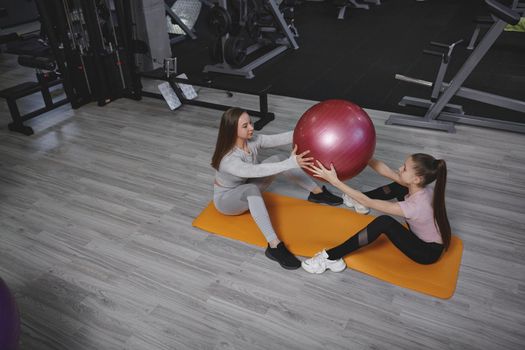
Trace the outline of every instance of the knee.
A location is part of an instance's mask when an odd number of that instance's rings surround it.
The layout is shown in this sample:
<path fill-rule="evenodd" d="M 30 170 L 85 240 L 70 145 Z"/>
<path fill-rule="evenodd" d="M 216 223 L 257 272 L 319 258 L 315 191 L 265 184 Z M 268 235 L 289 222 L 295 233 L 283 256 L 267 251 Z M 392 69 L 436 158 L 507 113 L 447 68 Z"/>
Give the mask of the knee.
<path fill-rule="evenodd" d="M 257 196 L 261 197 L 261 192 L 258 186 L 254 184 L 248 184 L 246 185 L 247 187 L 245 193 L 244 191 L 245 196 L 243 197 L 247 198 L 253 196 Z"/>
<path fill-rule="evenodd" d="M 390 184 L 389 187 L 396 195 L 396 197 L 398 200 L 399 201 L 403 201 L 405 196 L 409 193 L 408 188 L 399 184 L 394 182 L 395 183 Z"/>
<path fill-rule="evenodd" d="M 381 215 L 376 218 L 369 224 L 367 228 L 369 232 L 379 233 L 378 234 L 382 233 L 396 221 L 395 219 L 387 215 Z"/>

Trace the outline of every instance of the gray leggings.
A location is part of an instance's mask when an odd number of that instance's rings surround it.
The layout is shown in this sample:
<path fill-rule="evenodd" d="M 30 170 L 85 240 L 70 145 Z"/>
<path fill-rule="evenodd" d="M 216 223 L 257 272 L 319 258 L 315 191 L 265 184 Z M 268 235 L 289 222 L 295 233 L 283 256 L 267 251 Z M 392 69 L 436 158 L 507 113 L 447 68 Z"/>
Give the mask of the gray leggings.
<path fill-rule="evenodd" d="M 265 191 L 270 185 L 278 174 L 266 177 L 250 179 L 244 184 L 232 189 L 223 189 L 215 184 L 214 202 L 216 209 L 220 212 L 226 215 L 239 215 L 249 210 L 251 215 L 268 242 L 275 240 L 277 236 L 274 230 L 261 193 Z M 299 168 L 296 168 L 280 173 L 291 181 L 296 183 L 301 187 L 311 192 L 318 186 L 312 179 Z M 283 156 L 275 155 L 264 160 L 263 163 L 274 162 L 278 162 L 284 160 Z"/>

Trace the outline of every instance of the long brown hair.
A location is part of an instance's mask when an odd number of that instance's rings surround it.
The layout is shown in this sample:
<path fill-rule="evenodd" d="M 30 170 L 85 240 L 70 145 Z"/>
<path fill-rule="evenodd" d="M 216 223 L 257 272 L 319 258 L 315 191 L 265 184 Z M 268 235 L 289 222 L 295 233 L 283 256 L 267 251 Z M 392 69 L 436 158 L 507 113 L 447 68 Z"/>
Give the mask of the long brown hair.
<path fill-rule="evenodd" d="M 238 121 L 241 115 L 246 112 L 245 110 L 237 107 L 233 107 L 225 111 L 222 116 L 218 134 L 214 153 L 212 157 L 211 165 L 214 169 L 219 170 L 220 163 L 223 157 L 234 147 L 237 137 L 237 131 Z"/>
<path fill-rule="evenodd" d="M 432 204 L 434 213 L 434 218 L 440 231 L 445 250 L 449 247 L 451 239 L 451 227 L 447 216 L 445 204 L 445 192 L 447 176 L 447 171 L 446 162 L 442 159 L 436 159 L 430 155 L 421 153 L 417 153 L 410 156 L 415 164 L 415 171 L 417 176 L 421 176 L 423 179 L 423 187 L 434 181 L 436 181 L 434 189 L 433 200 Z"/>

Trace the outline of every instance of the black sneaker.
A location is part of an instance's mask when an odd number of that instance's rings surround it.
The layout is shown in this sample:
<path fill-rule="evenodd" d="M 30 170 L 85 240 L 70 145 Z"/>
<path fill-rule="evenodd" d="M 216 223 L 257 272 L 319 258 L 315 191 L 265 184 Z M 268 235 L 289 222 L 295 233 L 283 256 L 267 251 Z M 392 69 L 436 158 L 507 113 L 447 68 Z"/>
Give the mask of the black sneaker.
<path fill-rule="evenodd" d="M 307 200 L 316 203 L 321 203 L 330 205 L 334 206 L 343 204 L 343 199 L 329 192 L 325 186 L 322 187 L 323 192 L 319 193 L 320 194 L 315 194 L 311 192 L 310 193 Z"/>
<path fill-rule="evenodd" d="M 282 241 L 275 248 L 271 248 L 268 244 L 267 250 L 266 248 L 265 255 L 270 259 L 276 261 L 284 268 L 290 270 L 298 269 L 301 265 L 301 263 L 294 255 L 290 253 Z"/>

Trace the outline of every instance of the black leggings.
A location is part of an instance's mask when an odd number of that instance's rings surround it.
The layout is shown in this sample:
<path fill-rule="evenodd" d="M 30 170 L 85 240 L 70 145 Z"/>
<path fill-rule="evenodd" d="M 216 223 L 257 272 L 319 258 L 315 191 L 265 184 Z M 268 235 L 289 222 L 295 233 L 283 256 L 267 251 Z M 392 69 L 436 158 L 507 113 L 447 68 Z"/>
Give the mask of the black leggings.
<path fill-rule="evenodd" d="M 341 258 L 365 245 L 369 244 L 376 240 L 383 232 L 396 247 L 408 257 L 414 261 L 421 264 L 431 264 L 437 261 L 441 255 L 443 250 L 444 245 L 437 243 L 429 243 L 422 240 L 392 217 L 386 215 L 382 215 L 373 220 L 364 230 L 353 236 L 342 244 L 327 251 L 330 260 L 335 260 Z M 365 193 L 369 198 L 386 200 L 395 198 L 399 201 L 404 200 L 404 196 L 408 193 L 408 189 L 396 183 L 393 183 Z"/>
<path fill-rule="evenodd" d="M 366 195 L 370 198 L 375 199 L 385 200 L 396 199 L 399 201 L 404 201 L 404 197 L 408 194 L 408 188 L 405 187 L 395 182 L 389 184 L 375 189 L 364 193 Z"/>

